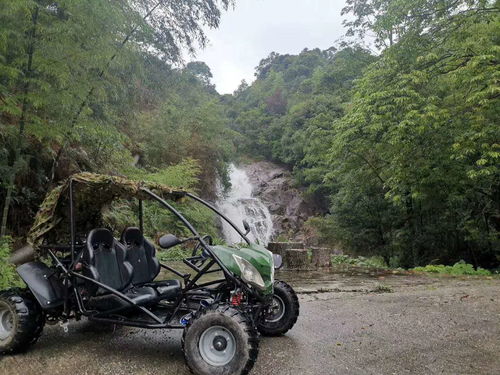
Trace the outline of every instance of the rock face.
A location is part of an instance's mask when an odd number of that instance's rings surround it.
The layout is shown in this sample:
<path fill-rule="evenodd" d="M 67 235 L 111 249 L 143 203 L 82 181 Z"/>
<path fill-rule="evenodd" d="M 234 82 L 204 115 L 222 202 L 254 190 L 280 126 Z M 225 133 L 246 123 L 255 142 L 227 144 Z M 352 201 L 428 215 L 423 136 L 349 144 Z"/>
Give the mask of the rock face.
<path fill-rule="evenodd" d="M 275 231 L 273 237 L 284 236 L 289 240 L 301 240 L 301 232 L 303 224 L 310 216 L 314 215 L 315 207 L 304 199 L 301 191 L 294 186 L 293 179 L 290 172 L 284 168 L 268 161 L 260 161 L 245 166 L 244 168 L 254 188 L 253 195 L 261 199 L 263 203 L 267 206 L 272 216 Z"/>

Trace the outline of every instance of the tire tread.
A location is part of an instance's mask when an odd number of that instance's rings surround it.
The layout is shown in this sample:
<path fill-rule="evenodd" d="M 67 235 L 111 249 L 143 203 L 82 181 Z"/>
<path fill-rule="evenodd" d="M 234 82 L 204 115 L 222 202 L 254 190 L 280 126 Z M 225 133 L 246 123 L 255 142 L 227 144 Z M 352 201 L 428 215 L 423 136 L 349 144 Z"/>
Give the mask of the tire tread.
<path fill-rule="evenodd" d="M 0 354 L 12 354 L 26 351 L 29 347 L 37 342 L 43 331 L 45 320 L 43 313 L 38 303 L 34 298 L 29 291 L 18 288 L 12 288 L 0 292 L 0 299 L 11 305 L 18 319 L 16 335 L 6 347 L 0 349 Z"/>
<path fill-rule="evenodd" d="M 292 316 L 290 321 L 285 326 L 278 329 L 274 329 L 263 326 L 258 323 L 258 330 L 262 335 L 271 337 L 280 336 L 284 334 L 290 330 L 296 323 L 298 319 L 300 312 L 300 306 L 297 294 L 295 292 L 292 287 L 283 281 L 275 281 L 274 288 L 285 290 L 286 294 L 290 296 L 293 309 L 297 313 Z"/>
<path fill-rule="evenodd" d="M 220 306 L 201 309 L 194 313 L 188 324 L 184 330 L 181 341 L 182 348 L 184 355 L 186 364 L 191 372 L 195 374 L 195 370 L 191 366 L 190 362 L 189 362 L 185 352 L 185 337 L 193 322 L 205 315 L 218 313 L 227 315 L 235 320 L 242 329 L 248 336 L 247 341 L 249 345 L 249 359 L 240 374 L 233 374 L 236 375 L 247 375 L 254 366 L 258 356 L 259 334 L 257 330 L 253 327 L 244 313 L 227 305 Z"/>

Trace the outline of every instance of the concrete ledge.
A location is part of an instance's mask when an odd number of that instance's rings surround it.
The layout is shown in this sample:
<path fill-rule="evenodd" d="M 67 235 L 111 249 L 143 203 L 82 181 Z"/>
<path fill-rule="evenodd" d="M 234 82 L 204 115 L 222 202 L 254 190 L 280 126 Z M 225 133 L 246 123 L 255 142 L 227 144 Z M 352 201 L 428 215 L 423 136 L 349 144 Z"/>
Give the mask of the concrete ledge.
<path fill-rule="evenodd" d="M 312 247 L 311 250 L 312 255 L 311 258 L 311 266 L 318 268 L 331 266 L 331 262 L 332 250 L 328 248 L 314 247 Z"/>
<path fill-rule="evenodd" d="M 288 249 L 284 252 L 283 259 L 283 264 L 286 269 L 301 269 L 308 268 L 309 264 L 308 259 L 308 254 L 307 250 L 303 249 Z"/>
<path fill-rule="evenodd" d="M 289 249 L 304 249 L 304 245 L 303 243 L 293 242 L 270 242 L 268 245 L 268 250 L 274 253 L 280 255 L 284 260 L 285 256 L 285 252 Z"/>

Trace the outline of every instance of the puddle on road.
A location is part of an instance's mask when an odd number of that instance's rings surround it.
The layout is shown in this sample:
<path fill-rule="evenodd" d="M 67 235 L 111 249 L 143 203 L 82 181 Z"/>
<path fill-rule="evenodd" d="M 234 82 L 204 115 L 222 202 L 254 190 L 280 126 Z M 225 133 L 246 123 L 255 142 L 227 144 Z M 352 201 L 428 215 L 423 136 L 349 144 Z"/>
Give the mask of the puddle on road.
<path fill-rule="evenodd" d="M 289 283 L 300 293 L 304 293 L 318 291 L 371 291 L 381 284 L 393 287 L 404 286 L 419 285 L 433 283 L 432 279 L 410 275 L 395 275 L 382 271 L 367 271 L 366 269 L 348 268 L 338 268 L 334 267 L 320 270 L 281 270 L 276 273 L 276 279 L 282 280 Z M 195 271 L 179 261 L 165 263 L 183 273 L 189 273 L 194 276 Z M 200 283 L 216 280 L 222 277 L 222 273 L 214 273 L 205 275 L 200 279 Z M 179 278 L 167 271 L 163 270 L 157 279 Z"/>

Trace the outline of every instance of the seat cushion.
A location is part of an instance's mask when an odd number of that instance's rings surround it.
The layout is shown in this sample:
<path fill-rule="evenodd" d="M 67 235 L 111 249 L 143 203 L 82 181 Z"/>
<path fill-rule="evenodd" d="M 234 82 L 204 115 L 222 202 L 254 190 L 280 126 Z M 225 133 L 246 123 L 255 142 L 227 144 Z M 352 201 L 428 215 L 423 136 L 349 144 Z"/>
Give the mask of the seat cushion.
<path fill-rule="evenodd" d="M 172 279 L 170 280 L 166 280 L 156 281 L 149 283 L 145 284 L 152 287 L 166 287 L 175 286 L 179 288 L 181 288 L 181 281 L 177 279 Z"/>
<path fill-rule="evenodd" d="M 139 305 L 145 305 L 156 300 L 158 296 L 158 294 L 153 287 L 147 287 L 135 287 L 127 291 L 125 295 L 131 299 Z"/>
<path fill-rule="evenodd" d="M 131 304 L 117 296 L 112 294 L 107 294 L 91 298 L 89 302 L 89 306 L 100 311 L 117 310 L 136 309 Z M 154 302 L 158 300 L 159 296 L 158 292 L 153 287 L 135 287 L 124 292 L 125 295 L 137 304 L 143 306 Z"/>
<path fill-rule="evenodd" d="M 169 299 L 177 297 L 180 293 L 182 288 L 181 287 L 181 282 L 178 280 L 166 280 L 151 284 L 154 289 L 155 288 L 161 299 Z"/>
<path fill-rule="evenodd" d="M 170 299 L 174 298 L 178 296 L 182 289 L 180 280 L 174 279 L 170 280 L 165 280 L 143 284 L 143 287 L 150 287 L 156 290 L 158 294 L 158 299 L 161 300 Z"/>

